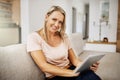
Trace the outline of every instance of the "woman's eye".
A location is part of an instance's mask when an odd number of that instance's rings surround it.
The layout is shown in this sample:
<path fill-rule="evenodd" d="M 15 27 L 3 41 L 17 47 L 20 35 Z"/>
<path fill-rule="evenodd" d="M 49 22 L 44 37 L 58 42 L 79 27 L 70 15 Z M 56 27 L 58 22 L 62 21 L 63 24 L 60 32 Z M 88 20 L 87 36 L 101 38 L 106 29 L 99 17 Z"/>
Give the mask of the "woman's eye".
<path fill-rule="evenodd" d="M 58 22 L 61 26 L 63 23 L 62 21 L 58 21 Z M 58 20 L 55 18 L 51 19 L 55 22 Z"/>
<path fill-rule="evenodd" d="M 55 21 L 58 20 L 54 18 L 51 20 Z"/>
<path fill-rule="evenodd" d="M 63 22 L 62 21 L 59 22 L 62 26 Z"/>

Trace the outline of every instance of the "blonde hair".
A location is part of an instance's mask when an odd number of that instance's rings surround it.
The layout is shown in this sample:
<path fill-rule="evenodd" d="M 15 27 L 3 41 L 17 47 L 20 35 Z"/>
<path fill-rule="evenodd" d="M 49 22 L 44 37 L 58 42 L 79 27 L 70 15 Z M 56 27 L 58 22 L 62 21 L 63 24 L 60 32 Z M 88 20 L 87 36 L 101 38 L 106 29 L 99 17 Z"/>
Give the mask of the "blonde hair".
<path fill-rule="evenodd" d="M 48 16 L 52 14 L 54 11 L 58 11 L 63 14 L 64 18 L 63 24 L 59 32 L 56 32 L 56 34 L 60 34 L 59 35 L 63 40 L 63 37 L 65 33 L 66 24 L 65 23 L 66 13 L 65 12 L 61 7 L 57 6 L 52 6 L 48 11 L 46 15 L 48 15 Z M 47 35 L 46 31 L 47 32 L 46 22 L 45 20 L 43 31 L 44 29 L 44 33 L 46 40 L 47 42 L 48 40 L 48 36 L 49 32 Z"/>

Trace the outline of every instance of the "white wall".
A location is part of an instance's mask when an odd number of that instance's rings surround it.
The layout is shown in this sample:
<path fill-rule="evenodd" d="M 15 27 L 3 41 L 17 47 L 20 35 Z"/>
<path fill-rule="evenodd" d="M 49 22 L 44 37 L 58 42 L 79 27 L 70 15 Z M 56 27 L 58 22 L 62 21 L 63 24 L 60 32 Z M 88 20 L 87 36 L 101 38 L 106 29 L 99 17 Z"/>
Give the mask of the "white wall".
<path fill-rule="evenodd" d="M 50 7 L 51 5 L 52 7 L 52 1 L 46 0 L 29 0 L 29 19 L 30 23 L 29 28 L 30 28 L 29 32 L 32 32 L 37 30 L 41 28 L 42 26 L 43 28 L 44 22 L 44 18 L 47 11 Z"/>
<path fill-rule="evenodd" d="M 114 42 L 116 42 L 116 38 L 117 26 L 117 22 L 118 8 L 118 0 L 109 0 L 110 2 L 109 17 L 109 25 L 107 26 L 103 25 L 101 29 L 101 39 L 102 41 L 103 37 L 108 37 L 109 41 Z M 100 0 L 90 0 L 90 11 L 89 26 L 89 39 L 92 40 L 99 40 L 99 26 L 100 12 Z"/>
<path fill-rule="evenodd" d="M 29 25 L 30 25 L 29 22 L 30 22 L 29 19 L 29 0 L 21 0 L 20 3 L 20 7 L 21 11 L 20 9 L 21 14 L 20 12 L 21 16 L 21 25 L 20 23 L 21 29 L 21 42 L 24 43 L 26 42 L 28 34 L 29 34 L 29 28 L 30 30 Z"/>
<path fill-rule="evenodd" d="M 84 11 L 85 13 L 84 2 L 81 1 L 83 0 L 74 0 L 72 1 L 72 5 L 75 9 L 76 8 L 77 11 L 76 16 L 77 20 L 76 21 L 76 32 L 80 32 L 82 34 L 83 27 L 84 25 L 83 26 L 84 20 L 84 13 L 85 15 Z M 74 26 L 73 25 L 73 27 L 74 27 Z"/>

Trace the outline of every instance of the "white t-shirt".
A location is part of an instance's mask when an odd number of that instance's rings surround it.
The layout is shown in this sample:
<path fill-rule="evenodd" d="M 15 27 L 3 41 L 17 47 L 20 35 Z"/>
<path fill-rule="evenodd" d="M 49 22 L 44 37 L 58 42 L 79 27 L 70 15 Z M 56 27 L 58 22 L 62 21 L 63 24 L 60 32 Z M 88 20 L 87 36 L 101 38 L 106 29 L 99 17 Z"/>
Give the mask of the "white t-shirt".
<path fill-rule="evenodd" d="M 47 62 L 49 63 L 60 67 L 63 68 L 69 64 L 70 62 L 68 58 L 68 51 L 71 47 L 70 41 L 69 40 L 67 36 L 65 34 L 64 38 L 64 42 L 63 40 L 60 45 L 56 47 L 53 47 L 48 44 L 48 42 L 47 44 L 43 38 L 42 40 L 42 37 L 36 32 L 31 33 L 28 37 L 27 46 L 27 52 L 35 51 L 38 50 L 42 50 L 44 55 L 45 55 Z M 47 77 L 53 76 L 52 75 L 48 73 L 44 73 L 46 74 L 46 78 Z"/>

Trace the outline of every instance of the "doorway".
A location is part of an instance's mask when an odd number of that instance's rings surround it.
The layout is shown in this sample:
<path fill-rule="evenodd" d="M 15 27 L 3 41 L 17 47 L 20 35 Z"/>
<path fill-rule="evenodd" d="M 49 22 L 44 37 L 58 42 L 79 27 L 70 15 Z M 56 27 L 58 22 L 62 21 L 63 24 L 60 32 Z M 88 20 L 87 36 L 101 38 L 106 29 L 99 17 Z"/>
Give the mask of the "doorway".
<path fill-rule="evenodd" d="M 116 51 L 119 52 L 120 52 L 120 0 L 119 0 L 118 5 L 118 22 L 117 35 L 117 46 L 116 49 L 117 47 Z"/>
<path fill-rule="evenodd" d="M 72 33 L 75 33 L 76 31 L 76 8 L 72 7 Z"/>

